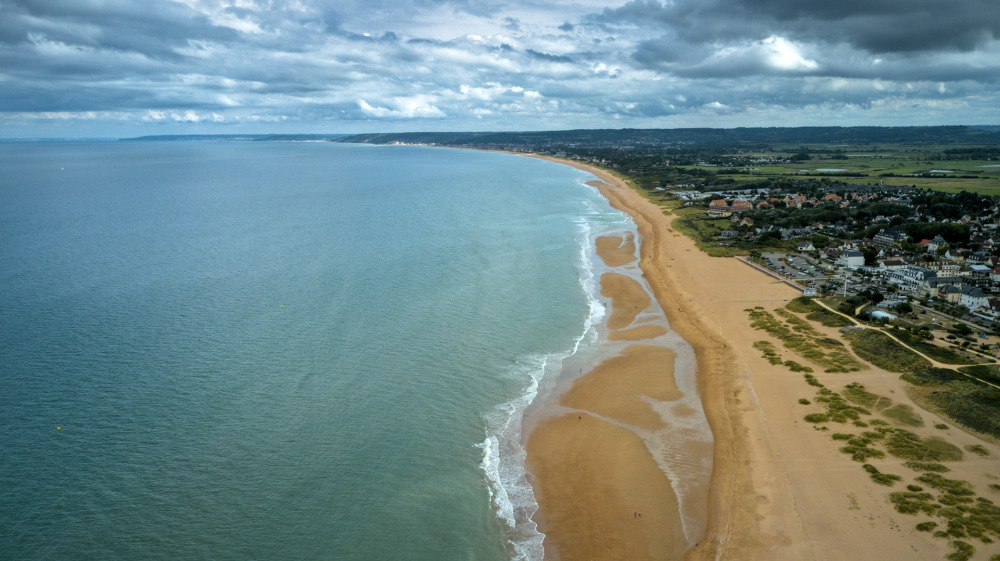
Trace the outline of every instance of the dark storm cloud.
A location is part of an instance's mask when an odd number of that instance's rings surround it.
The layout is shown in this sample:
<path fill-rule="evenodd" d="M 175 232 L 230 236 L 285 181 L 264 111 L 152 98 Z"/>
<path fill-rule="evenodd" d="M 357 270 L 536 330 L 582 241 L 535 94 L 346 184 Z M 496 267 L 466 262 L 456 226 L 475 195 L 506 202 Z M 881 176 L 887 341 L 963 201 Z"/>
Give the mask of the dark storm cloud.
<path fill-rule="evenodd" d="M 625 23 L 642 26 L 654 24 L 690 44 L 759 39 L 776 33 L 803 42 L 821 41 L 832 44 L 843 42 L 873 54 L 951 50 L 966 52 L 979 48 L 1000 37 L 1000 11 L 993 0 L 884 0 L 832 2 L 824 0 L 682 0 L 666 3 L 655 0 L 634 0 L 618 8 L 605 10 L 591 19 L 593 23 L 613 25 Z"/>

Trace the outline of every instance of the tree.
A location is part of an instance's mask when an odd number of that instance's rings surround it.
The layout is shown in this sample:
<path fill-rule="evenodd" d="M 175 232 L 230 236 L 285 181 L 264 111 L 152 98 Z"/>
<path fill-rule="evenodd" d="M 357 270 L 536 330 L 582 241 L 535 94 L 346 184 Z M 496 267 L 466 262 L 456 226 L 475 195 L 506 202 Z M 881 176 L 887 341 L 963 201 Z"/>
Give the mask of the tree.
<path fill-rule="evenodd" d="M 895 311 L 901 314 L 907 314 L 912 313 L 913 310 L 912 305 L 906 302 L 903 302 L 895 307 Z"/>

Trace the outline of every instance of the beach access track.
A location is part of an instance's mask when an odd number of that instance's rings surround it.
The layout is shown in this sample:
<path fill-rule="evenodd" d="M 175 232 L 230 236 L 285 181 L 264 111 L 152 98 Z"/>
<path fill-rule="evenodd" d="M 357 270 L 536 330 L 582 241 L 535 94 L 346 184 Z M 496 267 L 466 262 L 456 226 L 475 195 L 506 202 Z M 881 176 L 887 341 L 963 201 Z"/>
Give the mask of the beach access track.
<path fill-rule="evenodd" d="M 805 292 L 806 287 L 797 282 L 792 278 L 777 272 L 752 261 L 745 257 L 741 256 L 737 256 L 735 259 L 748 265 L 800 291 Z"/>

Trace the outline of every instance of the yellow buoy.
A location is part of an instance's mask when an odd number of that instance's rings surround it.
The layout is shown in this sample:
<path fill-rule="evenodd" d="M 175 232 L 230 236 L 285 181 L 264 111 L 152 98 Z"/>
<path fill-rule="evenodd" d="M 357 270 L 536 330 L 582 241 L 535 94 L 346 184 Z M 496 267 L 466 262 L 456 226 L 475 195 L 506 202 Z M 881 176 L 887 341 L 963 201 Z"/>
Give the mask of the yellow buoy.
<path fill-rule="evenodd" d="M 61 428 L 61 427 L 57 427 L 57 431 L 62 429 Z"/>

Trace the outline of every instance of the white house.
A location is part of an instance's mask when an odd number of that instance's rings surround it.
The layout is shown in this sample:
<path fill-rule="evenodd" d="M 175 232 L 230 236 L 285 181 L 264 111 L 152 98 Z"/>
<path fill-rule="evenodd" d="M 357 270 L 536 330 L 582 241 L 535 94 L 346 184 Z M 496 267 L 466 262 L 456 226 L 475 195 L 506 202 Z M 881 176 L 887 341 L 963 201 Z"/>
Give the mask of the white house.
<path fill-rule="evenodd" d="M 839 264 L 851 268 L 855 268 L 864 266 L 865 262 L 863 253 L 861 251 L 853 249 L 848 249 L 842 253 L 838 261 Z"/>
<path fill-rule="evenodd" d="M 964 286 L 959 297 L 959 304 L 967 308 L 972 311 L 988 306 L 988 299 L 987 295 L 977 288 L 973 287 Z"/>

